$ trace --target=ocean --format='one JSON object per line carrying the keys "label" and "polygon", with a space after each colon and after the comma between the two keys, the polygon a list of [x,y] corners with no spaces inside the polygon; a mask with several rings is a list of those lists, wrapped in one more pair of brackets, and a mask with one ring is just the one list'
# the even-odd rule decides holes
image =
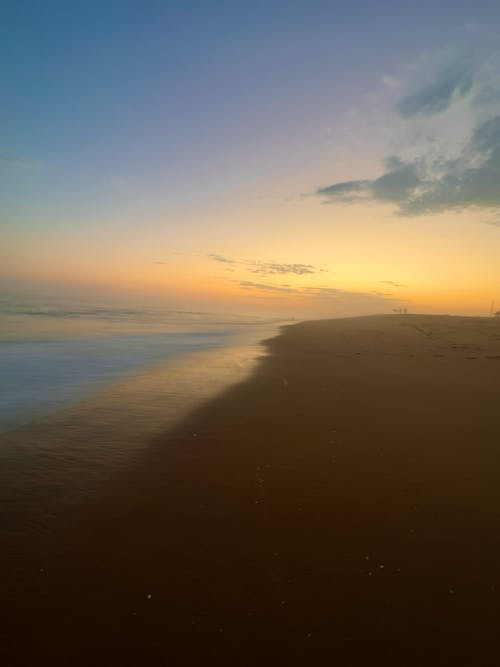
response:
{"label": "ocean", "polygon": [[127,306],[50,298],[4,296],[0,301],[0,493],[3,526],[29,533],[50,530],[56,524],[60,527],[66,509],[96,491],[122,467],[133,464],[158,435],[165,432],[200,404],[231,385],[247,378],[264,352],[258,341],[275,334],[279,323],[261,318],[199,312],[172,311],[155,306]]}
{"label": "ocean", "polygon": [[27,423],[36,418],[72,404],[120,379],[159,363],[163,363],[188,352],[223,347],[270,323],[262,319],[211,313],[173,311],[156,307],[142,308],[90,303],[86,301],[71,301],[56,299],[7,297],[0,298],[0,433]]}

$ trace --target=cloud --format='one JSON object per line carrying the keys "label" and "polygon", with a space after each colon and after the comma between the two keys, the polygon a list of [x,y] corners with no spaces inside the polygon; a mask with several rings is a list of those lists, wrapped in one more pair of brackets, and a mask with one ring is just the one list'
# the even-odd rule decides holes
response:
{"label": "cloud", "polygon": [[390,75],[384,75],[381,80],[382,84],[388,88],[392,90],[398,90],[401,86],[402,84],[400,80]]}
{"label": "cloud", "polygon": [[473,80],[471,63],[464,58],[448,66],[444,71],[440,72],[434,81],[401,99],[396,107],[403,118],[408,118],[420,114],[433,114],[442,112],[449,108],[453,101],[469,93],[472,87]]}
{"label": "cloud", "polygon": [[4,149],[0,149],[0,165],[4,164],[2,165],[13,167],[30,168],[35,167],[38,163],[32,158],[20,155]]}
{"label": "cloud", "polygon": [[368,292],[360,292],[344,290],[332,287],[310,286],[301,286],[294,289],[288,285],[275,285],[267,283],[261,283],[249,281],[235,281],[242,289],[255,290],[273,295],[292,295],[296,297],[303,297],[309,299],[314,299],[325,304],[334,303],[340,305],[344,305],[349,303],[382,304],[391,304],[401,301],[388,293],[374,291]]}
{"label": "cloud", "polygon": [[324,296],[335,297],[343,293],[343,291],[337,288],[317,287],[307,287],[302,291],[306,294],[311,295]]}
{"label": "cloud", "polygon": [[208,254],[207,257],[208,257],[214,261],[221,263],[235,264],[242,263],[238,261],[230,259],[220,255],[216,254]]}
{"label": "cloud", "polygon": [[471,21],[465,23],[464,26],[465,31],[472,34],[482,34],[486,32],[485,28],[482,24],[478,22]]}
{"label": "cloud", "polygon": [[339,182],[329,186],[320,188],[316,192],[316,194],[326,196],[327,200],[338,201],[345,203],[352,203],[361,199],[369,197],[371,194],[372,181],[368,180],[358,180],[354,181]]}
{"label": "cloud", "polygon": [[294,274],[296,275],[313,274],[317,272],[314,266],[309,264],[283,264],[271,262],[265,263],[258,263],[256,268],[251,270],[254,273],[262,275],[285,274]]}
{"label": "cloud", "polygon": [[491,218],[484,219],[483,222],[488,225],[500,227],[500,210],[496,210],[493,214]]}
{"label": "cloud", "polygon": [[401,300],[389,293],[375,291],[367,292],[361,292],[338,289],[339,288],[311,287],[302,289],[302,294],[309,298],[313,298],[325,304],[334,303],[339,306],[344,306],[348,304],[353,305],[357,304],[363,307],[371,307],[375,306],[380,307],[394,304]]}
{"label": "cloud", "polygon": [[[323,203],[352,204],[370,202],[393,205],[396,212],[404,216],[417,216],[449,211],[458,211],[473,207],[490,213],[500,209],[500,59],[497,54],[480,57],[476,54],[443,50],[437,55],[425,58],[414,68],[420,72],[403,86],[405,93],[387,114],[387,144],[392,146],[382,164],[381,174],[371,179],[361,178],[338,182],[318,188],[313,194],[323,198]],[[429,79],[429,72],[425,69],[438,73]]]}
{"label": "cloud", "polygon": [[381,280],[378,282],[385,284],[391,285],[391,286],[400,288],[402,287],[406,287],[408,286],[394,281],[388,280]]}
{"label": "cloud", "polygon": [[349,203],[368,199],[384,203],[395,204],[400,214],[417,216],[453,209],[461,209],[472,206],[483,208],[500,208],[500,116],[496,116],[477,127],[458,159],[427,160],[423,157],[408,163],[393,157],[389,162],[390,168],[378,178],[371,181],[350,181],[348,198],[344,195],[345,189],[342,183],[317,190],[317,194],[326,196],[327,201]]}
{"label": "cloud", "polygon": [[287,286],[280,286],[249,281],[238,281],[241,288],[248,289],[255,289],[265,291],[285,293],[299,293],[302,291],[297,289],[291,288]]}
{"label": "cloud", "polygon": [[289,274],[298,275],[313,274],[320,271],[310,264],[295,263],[291,264],[272,262],[264,262],[252,260],[240,260],[228,258],[224,256],[216,254],[208,254],[207,257],[216,262],[224,264],[239,265],[246,267],[250,272],[259,275],[266,276],[278,274],[282,275]]}

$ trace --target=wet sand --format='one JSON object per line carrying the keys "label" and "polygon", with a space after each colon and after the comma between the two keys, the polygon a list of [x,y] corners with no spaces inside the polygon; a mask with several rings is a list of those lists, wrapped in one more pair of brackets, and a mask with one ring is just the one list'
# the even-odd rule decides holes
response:
{"label": "wet sand", "polygon": [[34,536],[12,572],[2,566],[2,665],[251,665],[275,663],[309,665],[489,665],[495,662],[499,647],[500,569],[500,320],[400,315],[299,323],[264,344],[268,351],[251,377],[201,406],[170,431],[154,437],[138,462],[117,474],[101,494],[72,513],[72,524],[51,538]]}

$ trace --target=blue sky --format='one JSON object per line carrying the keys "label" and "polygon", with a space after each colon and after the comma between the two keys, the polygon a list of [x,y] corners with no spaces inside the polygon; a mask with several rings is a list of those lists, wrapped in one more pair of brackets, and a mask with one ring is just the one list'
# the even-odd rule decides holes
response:
{"label": "blue sky", "polygon": [[3,87],[2,144],[14,153],[57,167],[83,172],[105,173],[124,170],[148,180],[160,166],[172,171],[180,164],[207,159],[240,146],[248,147],[258,138],[286,137],[302,125],[305,113],[312,123],[322,120],[330,105],[346,105],[371,82],[380,68],[394,66],[401,57],[459,37],[464,25],[479,20],[489,24],[500,19],[498,3],[447,2],[443,3],[359,2],[169,2],[156,0],[145,2],[21,2],[3,2],[1,54]]}

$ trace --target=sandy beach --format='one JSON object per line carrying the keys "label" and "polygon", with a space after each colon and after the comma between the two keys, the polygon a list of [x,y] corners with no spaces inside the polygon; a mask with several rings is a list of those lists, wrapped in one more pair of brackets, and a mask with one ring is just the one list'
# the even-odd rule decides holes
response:
{"label": "sandy beach", "polygon": [[499,646],[500,570],[500,319],[438,316],[392,315],[298,323],[263,344],[266,352],[250,377],[196,408],[174,428],[151,439],[138,461],[117,473],[102,492],[72,512],[70,525],[51,537],[32,535],[15,568],[1,567],[3,593],[0,656],[4,665],[265,665],[278,663],[308,665],[494,665]]}

